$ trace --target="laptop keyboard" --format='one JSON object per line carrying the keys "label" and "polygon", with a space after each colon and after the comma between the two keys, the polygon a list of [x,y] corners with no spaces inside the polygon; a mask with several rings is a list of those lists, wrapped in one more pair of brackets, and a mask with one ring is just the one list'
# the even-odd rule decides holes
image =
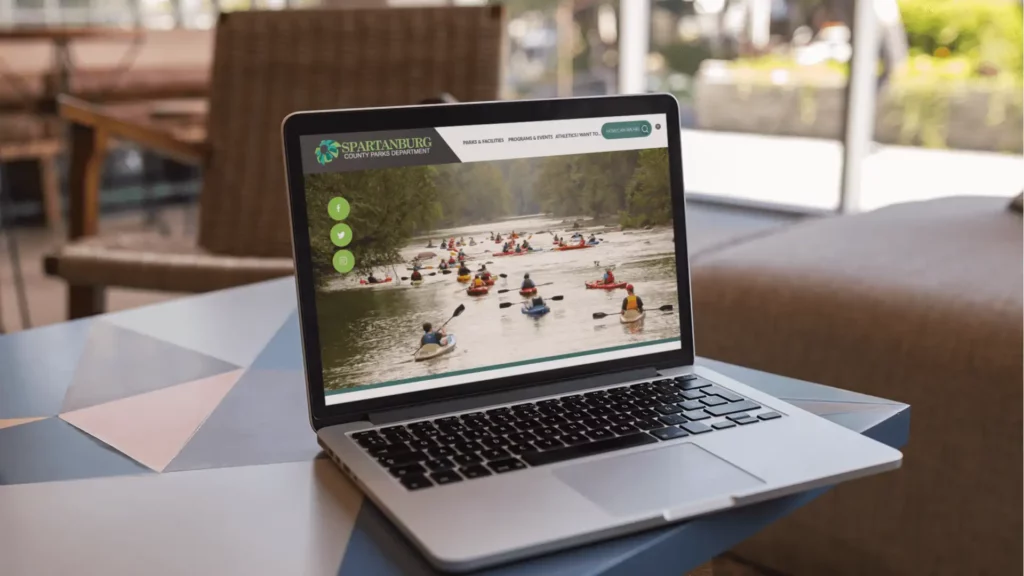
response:
{"label": "laptop keyboard", "polygon": [[520,470],[532,466],[541,466],[618,450],[755,424],[782,417],[778,412],[762,412],[759,404],[693,375],[652,381],[473,412],[353,433],[351,437],[409,490],[416,490]]}

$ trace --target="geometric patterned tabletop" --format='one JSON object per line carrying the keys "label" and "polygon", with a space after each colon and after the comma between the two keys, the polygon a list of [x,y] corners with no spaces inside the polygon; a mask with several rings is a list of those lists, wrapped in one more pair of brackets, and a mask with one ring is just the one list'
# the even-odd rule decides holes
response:
{"label": "geometric patterned tabletop", "polygon": [[[291,574],[394,575],[434,573],[381,513],[323,458],[308,422],[293,280],[286,278],[0,337],[0,574]],[[822,493],[818,490],[718,514],[674,526],[493,569],[488,574],[681,574],[721,553]],[[700,363],[894,447],[903,446],[910,432],[908,405],[701,359]]]}

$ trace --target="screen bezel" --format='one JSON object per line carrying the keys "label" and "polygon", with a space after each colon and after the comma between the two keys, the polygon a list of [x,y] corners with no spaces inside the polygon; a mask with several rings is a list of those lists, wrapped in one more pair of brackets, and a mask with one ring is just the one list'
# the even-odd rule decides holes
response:
{"label": "screen bezel", "polygon": [[[669,94],[637,95],[564,99],[515,101],[305,112],[291,114],[282,123],[284,155],[291,222],[298,308],[311,423],[315,431],[326,426],[367,419],[369,414],[423,404],[617,371],[639,368],[664,368],[692,365],[694,361],[693,325],[687,252],[685,211],[678,102]],[[607,117],[665,114],[668,139],[680,324],[680,349],[559,369],[331,405],[326,405],[316,309],[300,142],[300,136],[345,132],[361,132]]]}

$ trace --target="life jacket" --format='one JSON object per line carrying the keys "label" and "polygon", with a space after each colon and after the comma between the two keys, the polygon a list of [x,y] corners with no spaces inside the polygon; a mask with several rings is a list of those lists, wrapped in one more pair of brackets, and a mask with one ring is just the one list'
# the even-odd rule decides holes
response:
{"label": "life jacket", "polygon": [[484,286],[484,281],[480,278],[478,277],[474,279],[473,283],[474,287],[480,287]]}
{"label": "life jacket", "polygon": [[626,310],[637,310],[638,308],[637,297],[634,295],[628,295],[626,298]]}

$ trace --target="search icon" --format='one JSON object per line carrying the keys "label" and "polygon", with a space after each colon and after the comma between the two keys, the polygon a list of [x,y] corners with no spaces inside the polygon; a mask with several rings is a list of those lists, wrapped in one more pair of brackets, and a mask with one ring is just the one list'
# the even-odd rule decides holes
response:
{"label": "search icon", "polygon": [[648,134],[650,130],[649,125],[645,124],[641,126],[641,131],[646,134],[647,132]]}

